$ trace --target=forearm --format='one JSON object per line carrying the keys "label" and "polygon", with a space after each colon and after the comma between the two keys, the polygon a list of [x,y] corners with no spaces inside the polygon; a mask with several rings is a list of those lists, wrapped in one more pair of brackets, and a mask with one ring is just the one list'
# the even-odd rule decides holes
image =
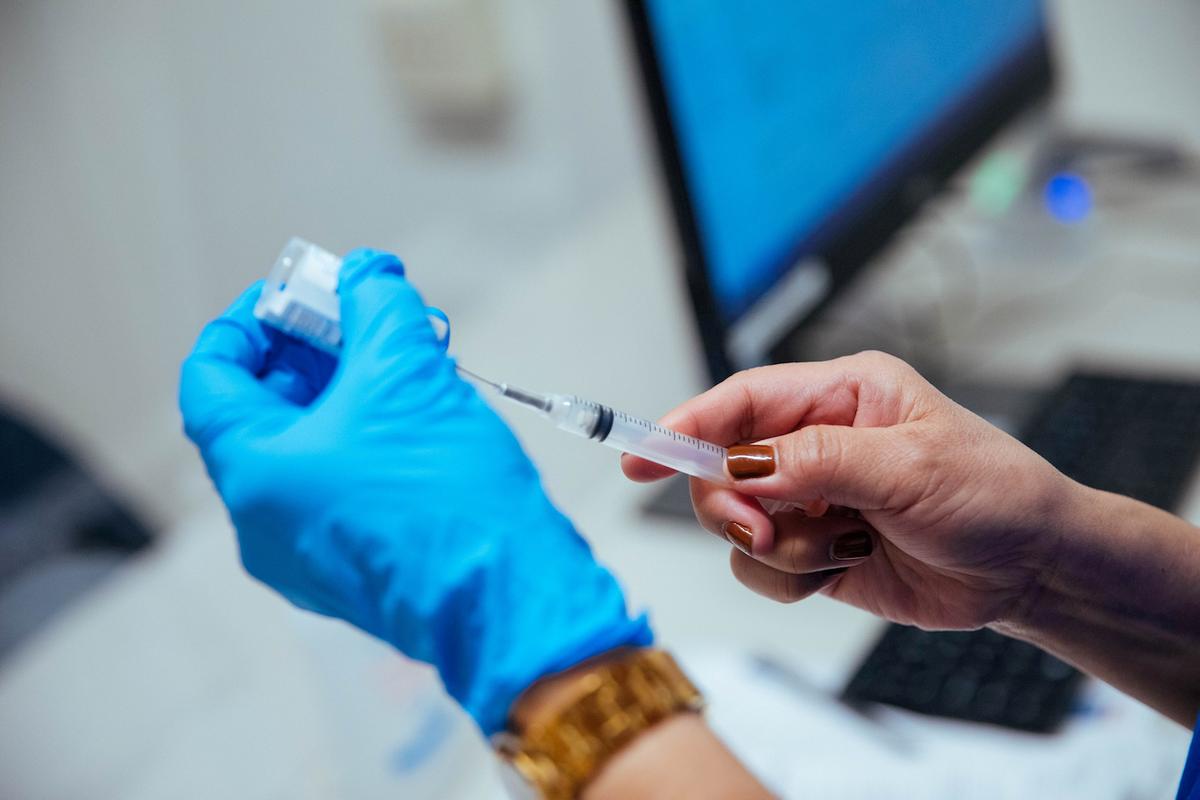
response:
{"label": "forearm", "polygon": [[1036,588],[1015,618],[996,625],[997,629],[1035,643],[1190,727],[1200,707],[1200,529],[1173,515],[1124,497],[1079,487],[1065,504],[1063,519],[1068,520],[1050,533],[1057,543]]}
{"label": "forearm", "polygon": [[744,798],[750,800],[773,797],[745,768],[722,743],[698,714],[684,713],[664,721],[645,732],[613,757],[583,794],[584,800],[619,800],[641,798]]}

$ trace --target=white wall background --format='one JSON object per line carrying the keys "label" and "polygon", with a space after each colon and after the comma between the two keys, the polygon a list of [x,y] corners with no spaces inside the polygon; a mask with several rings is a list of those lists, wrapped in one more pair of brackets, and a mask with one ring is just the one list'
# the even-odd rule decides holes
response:
{"label": "white wall background", "polygon": [[[177,367],[202,323],[267,267],[286,236],[300,233],[337,251],[366,243],[398,249],[428,296],[454,313],[465,313],[548,242],[585,222],[590,211],[620,195],[644,166],[613,3],[497,0],[499,31],[516,90],[512,117],[504,137],[471,145],[438,143],[422,133],[398,89],[381,15],[404,0],[154,2],[150,0],[0,0],[0,394],[64,437],[117,487],[162,522],[186,508],[197,465],[180,434],[174,400]],[[1200,138],[1188,121],[1200,117],[1196,51],[1200,6],[1195,0],[1062,0],[1056,4],[1069,90],[1065,106],[1077,118]]]}
{"label": "white wall background", "polygon": [[196,464],[180,434],[174,400],[177,367],[201,325],[267,267],[288,235],[301,234],[338,251],[365,243],[399,250],[429,297],[453,311],[485,296],[488,284],[520,269],[525,256],[568,228],[630,178],[634,151],[631,127],[607,119],[621,96],[612,17],[603,3],[499,2],[496,20],[516,92],[510,120],[497,140],[458,144],[434,141],[410,115],[394,75],[384,20],[390,0],[157,2],[153,0],[6,0],[0,3],[0,397],[15,403],[74,444],[120,488],[165,520],[181,499],[176,466]]}

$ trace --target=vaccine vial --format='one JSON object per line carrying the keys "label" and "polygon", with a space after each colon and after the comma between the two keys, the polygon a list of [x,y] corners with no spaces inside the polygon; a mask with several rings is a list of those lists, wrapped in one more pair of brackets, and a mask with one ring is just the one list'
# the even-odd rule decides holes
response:
{"label": "vaccine vial", "polygon": [[[338,355],[341,347],[340,300],[337,290],[342,259],[316,245],[299,238],[292,238],[287,242],[267,276],[264,287],[254,310],[255,318],[270,326],[330,354]],[[438,308],[426,307],[428,319],[443,350],[449,346],[450,327],[447,315]]]}
{"label": "vaccine vial", "polygon": [[337,290],[339,270],[343,260],[318,246],[298,238],[291,238],[284,247],[267,276],[263,290],[254,310],[255,316],[265,323],[328,353],[337,354],[341,346],[340,306]]}

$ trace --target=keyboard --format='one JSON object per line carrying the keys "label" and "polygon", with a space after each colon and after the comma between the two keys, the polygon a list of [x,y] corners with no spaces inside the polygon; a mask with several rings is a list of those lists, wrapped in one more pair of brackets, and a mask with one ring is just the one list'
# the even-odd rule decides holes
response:
{"label": "keyboard", "polygon": [[1033,417],[1022,440],[1071,478],[1095,488],[1130,496],[1168,511],[1176,511],[1190,482],[1200,450],[1200,383],[1088,373],[1071,375]]}
{"label": "keyboard", "polygon": [[[1170,511],[1176,511],[1200,457],[1200,382],[1082,372],[1071,375],[1033,414],[1023,436],[1025,442],[1071,478],[1095,488],[1127,495]],[[1050,733],[1059,727],[1071,709],[1083,678],[1078,670],[1033,646],[987,630],[960,632],[930,632],[890,624],[843,690],[843,699],[854,704],[883,703],[925,714],[998,725],[1030,732]]]}

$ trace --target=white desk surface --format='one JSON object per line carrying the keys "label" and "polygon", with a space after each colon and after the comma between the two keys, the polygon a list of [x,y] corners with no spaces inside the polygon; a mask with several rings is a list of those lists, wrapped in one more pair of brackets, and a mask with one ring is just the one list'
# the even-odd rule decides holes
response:
{"label": "white desk surface", "polygon": [[[0,670],[0,793],[7,797],[72,798],[481,797],[496,793],[486,753],[459,716],[433,702],[432,677],[346,627],[300,613],[245,577],[238,566],[230,528],[215,502],[38,636]],[[540,388],[576,392],[654,418],[702,387],[703,379],[682,287],[673,268],[662,211],[641,186],[582,232],[569,236],[522,280],[477,303],[454,321],[454,349],[464,364],[488,376]],[[772,653],[814,676],[846,671],[872,639],[880,623],[861,613],[819,597],[795,606],[778,606],[743,590],[728,573],[727,546],[688,522],[645,517],[640,509],[650,490],[624,481],[612,452],[504,410],[543,472],[549,491],[626,584],[633,604],[650,608],[662,642],[689,653],[704,648]],[[1086,269],[1059,287],[1037,292],[1044,271],[982,272],[980,282],[1036,296],[1010,312],[963,322],[956,347],[964,363],[985,363],[990,374],[1044,377],[1076,357],[1129,358],[1200,368],[1200,258],[1156,235],[1134,273],[1121,264],[1139,248],[1127,236],[1088,251]],[[869,309],[879,296],[904,297],[895,282],[911,288],[921,268],[899,265],[864,283],[858,307]],[[446,742],[426,776],[411,774],[414,741]],[[1188,737],[1169,730],[1164,738],[1173,760]]]}

